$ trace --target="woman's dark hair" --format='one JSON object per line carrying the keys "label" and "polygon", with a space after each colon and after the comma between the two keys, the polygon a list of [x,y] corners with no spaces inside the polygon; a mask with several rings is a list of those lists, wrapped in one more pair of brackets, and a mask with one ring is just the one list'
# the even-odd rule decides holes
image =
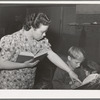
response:
{"label": "woman's dark hair", "polygon": [[51,21],[50,20],[47,16],[47,15],[43,13],[39,13],[37,14],[33,13],[31,14],[26,16],[23,26],[23,27],[27,32],[31,27],[32,26],[34,28],[39,28],[40,26],[40,24],[47,25],[49,25]]}

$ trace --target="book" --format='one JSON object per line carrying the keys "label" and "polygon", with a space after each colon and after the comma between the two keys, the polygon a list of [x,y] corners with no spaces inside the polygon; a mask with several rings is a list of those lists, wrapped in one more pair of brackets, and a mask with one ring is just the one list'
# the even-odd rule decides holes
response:
{"label": "book", "polygon": [[43,58],[47,56],[47,52],[38,52],[34,57],[33,53],[29,52],[21,52],[18,56],[16,62],[23,63],[26,61],[33,59],[32,62],[35,62],[37,60],[41,61]]}
{"label": "book", "polygon": [[98,79],[96,78],[100,75],[96,73],[95,74],[91,74],[89,75],[85,78],[80,86],[75,89],[85,89],[89,87],[91,82],[95,79]]}

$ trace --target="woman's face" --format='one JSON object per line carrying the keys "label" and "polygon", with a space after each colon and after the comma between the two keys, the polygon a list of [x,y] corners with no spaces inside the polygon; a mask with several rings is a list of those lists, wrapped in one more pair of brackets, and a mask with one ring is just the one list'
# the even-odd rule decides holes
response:
{"label": "woman's face", "polygon": [[40,23],[40,27],[36,29],[33,28],[33,32],[32,35],[34,39],[39,40],[43,38],[45,35],[46,37],[46,33],[47,31],[49,26],[41,24]]}

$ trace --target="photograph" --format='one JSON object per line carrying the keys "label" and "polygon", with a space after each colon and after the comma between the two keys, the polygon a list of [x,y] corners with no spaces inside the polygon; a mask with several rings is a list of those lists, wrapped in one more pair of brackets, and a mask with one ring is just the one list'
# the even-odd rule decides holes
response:
{"label": "photograph", "polygon": [[1,93],[6,97],[18,97],[18,98],[22,97],[29,98],[33,97],[37,98],[41,97],[46,98],[50,97],[53,98],[70,98],[91,97],[89,98],[95,97],[99,97],[100,83],[100,24],[100,2],[84,2],[86,3],[77,2],[77,3],[73,1],[72,3],[66,2],[60,2],[56,3],[52,2],[50,3],[46,2],[42,3],[38,2],[22,2],[18,1],[14,2],[8,2],[0,2],[0,93]]}

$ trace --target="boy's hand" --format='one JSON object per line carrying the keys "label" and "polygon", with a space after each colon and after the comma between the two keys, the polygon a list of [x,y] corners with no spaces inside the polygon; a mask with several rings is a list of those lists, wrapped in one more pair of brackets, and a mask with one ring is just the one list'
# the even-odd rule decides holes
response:
{"label": "boy's hand", "polygon": [[32,62],[33,60],[32,58],[31,60],[25,61],[24,64],[25,67],[33,67],[40,61],[38,60],[34,62]]}

